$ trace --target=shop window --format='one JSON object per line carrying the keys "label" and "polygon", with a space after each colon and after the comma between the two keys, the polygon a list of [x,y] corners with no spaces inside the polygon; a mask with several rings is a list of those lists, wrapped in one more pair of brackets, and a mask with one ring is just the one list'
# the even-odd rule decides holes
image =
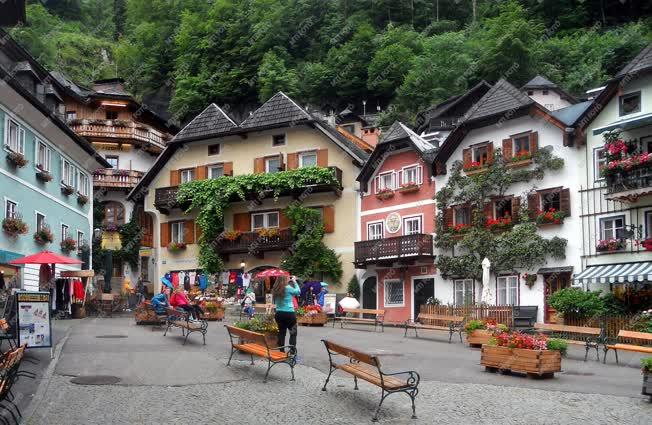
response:
{"label": "shop window", "polygon": [[256,213],[251,215],[251,228],[254,230],[265,228],[275,228],[279,227],[279,213],[276,211],[272,211],[274,212]]}
{"label": "shop window", "polygon": [[385,302],[385,306],[404,306],[404,286],[402,280],[387,280],[384,282]]}
{"label": "shop window", "polygon": [[311,151],[307,152],[303,152],[299,154],[299,168],[309,167],[312,166],[316,166],[317,164],[317,152],[315,151]]}
{"label": "shop window", "polygon": [[422,216],[416,216],[414,217],[407,217],[403,219],[403,223],[404,235],[422,234]]}
{"label": "shop window", "polygon": [[509,276],[502,276],[498,277],[497,282],[497,305],[518,305],[518,294],[519,276],[515,275]]}
{"label": "shop window", "polygon": [[620,96],[619,101],[619,108],[620,116],[636,113],[641,111],[641,92],[633,92],[635,93],[630,93]]}
{"label": "shop window", "polygon": [[171,242],[180,243],[184,243],[184,238],[185,224],[182,220],[178,222],[172,222],[171,225]]}
{"label": "shop window", "polygon": [[620,215],[622,216],[617,216],[604,218],[600,219],[601,240],[618,239],[624,239],[625,225],[625,215]]}
{"label": "shop window", "polygon": [[124,207],[121,203],[113,201],[105,203],[104,209],[105,213],[105,217],[104,222],[105,226],[109,226],[113,225],[116,226],[124,224],[125,220],[125,212]]}
{"label": "shop window", "polygon": [[473,279],[458,279],[454,281],[454,302],[456,306],[460,306],[473,304]]}

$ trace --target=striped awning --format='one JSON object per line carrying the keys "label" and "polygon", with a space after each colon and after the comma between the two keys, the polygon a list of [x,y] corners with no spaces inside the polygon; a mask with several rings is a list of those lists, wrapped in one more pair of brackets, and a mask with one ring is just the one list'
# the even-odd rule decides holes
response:
{"label": "striped awning", "polygon": [[577,275],[573,278],[575,284],[590,283],[616,283],[652,281],[652,262],[636,262],[638,263],[613,264],[590,266]]}

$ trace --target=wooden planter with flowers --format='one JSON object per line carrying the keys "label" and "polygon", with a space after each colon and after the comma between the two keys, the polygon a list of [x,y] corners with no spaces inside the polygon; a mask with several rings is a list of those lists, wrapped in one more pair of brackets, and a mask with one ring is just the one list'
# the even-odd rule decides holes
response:
{"label": "wooden planter with flowers", "polygon": [[466,339],[468,344],[472,347],[478,348],[485,344],[488,344],[493,336],[491,332],[486,330],[478,329],[466,334]]}
{"label": "wooden planter with flowers", "polygon": [[204,313],[202,317],[204,320],[211,321],[220,321],[224,319],[225,313],[225,308],[221,302],[211,301],[206,301],[202,306]]}
{"label": "wooden planter with flowers", "polygon": [[413,182],[410,182],[403,184],[396,190],[402,193],[413,193],[419,191],[419,186],[417,183]]}
{"label": "wooden planter with flowers", "polygon": [[641,365],[643,377],[642,394],[648,396],[651,404],[652,402],[652,357],[650,357],[641,359]]}
{"label": "wooden planter with flowers", "polygon": [[481,353],[481,365],[485,366],[486,370],[492,372],[500,371],[507,372],[525,373],[529,376],[549,378],[554,377],[554,372],[561,372],[561,355],[567,351],[567,342],[555,339],[549,339],[543,335],[529,335],[516,332],[510,333],[505,332],[495,336],[490,345],[483,345]]}
{"label": "wooden planter with flowers", "polygon": [[324,326],[328,320],[328,316],[321,309],[320,305],[313,305],[300,308],[297,312],[297,323],[301,325],[308,326]]}
{"label": "wooden planter with flowers", "polygon": [[386,200],[391,198],[394,197],[394,191],[390,189],[383,189],[380,191],[375,195],[377,199],[382,200]]}
{"label": "wooden planter with flowers", "polygon": [[465,326],[466,340],[470,347],[478,348],[485,344],[489,344],[494,335],[508,331],[508,327],[503,324],[498,324],[495,319],[486,319],[484,320],[471,320],[467,322]]}

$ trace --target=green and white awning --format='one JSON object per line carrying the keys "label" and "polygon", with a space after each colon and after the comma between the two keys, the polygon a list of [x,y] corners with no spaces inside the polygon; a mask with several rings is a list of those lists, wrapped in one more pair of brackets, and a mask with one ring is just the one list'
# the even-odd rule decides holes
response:
{"label": "green and white awning", "polygon": [[652,282],[652,262],[639,262],[635,263],[613,264],[590,266],[577,275],[573,278],[575,284],[592,283],[610,283],[641,282],[647,281]]}

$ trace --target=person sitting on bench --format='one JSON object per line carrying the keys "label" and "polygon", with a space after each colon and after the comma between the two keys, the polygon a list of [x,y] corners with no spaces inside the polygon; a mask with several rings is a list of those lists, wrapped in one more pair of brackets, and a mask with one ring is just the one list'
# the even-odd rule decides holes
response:
{"label": "person sitting on bench", "polygon": [[170,299],[170,304],[175,308],[180,309],[188,313],[192,316],[194,320],[200,320],[203,313],[203,310],[197,305],[191,303],[187,296],[185,292],[182,288],[176,288]]}
{"label": "person sitting on bench", "polygon": [[151,304],[157,314],[165,314],[166,310],[170,305],[167,298],[169,293],[169,289],[163,287],[162,292],[152,298]]}

